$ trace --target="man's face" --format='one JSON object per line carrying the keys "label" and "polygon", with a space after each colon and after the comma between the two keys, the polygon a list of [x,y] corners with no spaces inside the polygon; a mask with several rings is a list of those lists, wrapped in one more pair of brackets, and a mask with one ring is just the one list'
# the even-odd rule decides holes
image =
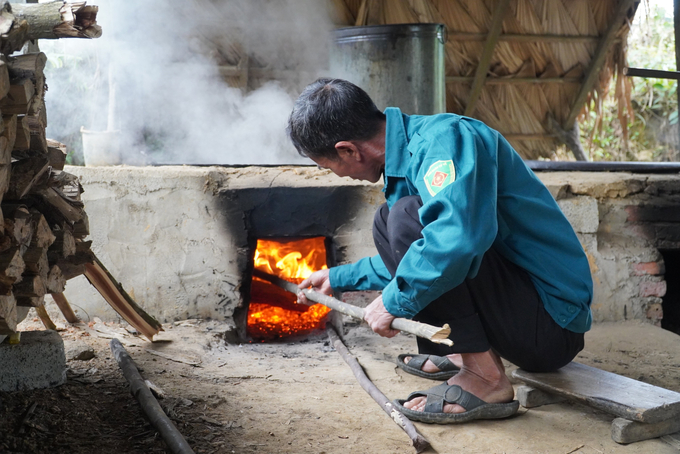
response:
{"label": "man's face", "polygon": [[340,152],[337,160],[332,160],[324,158],[311,158],[320,168],[330,170],[339,177],[349,177],[356,180],[365,180],[374,183],[380,180],[382,173],[382,167],[373,165],[370,161],[364,160],[358,160],[351,154]]}

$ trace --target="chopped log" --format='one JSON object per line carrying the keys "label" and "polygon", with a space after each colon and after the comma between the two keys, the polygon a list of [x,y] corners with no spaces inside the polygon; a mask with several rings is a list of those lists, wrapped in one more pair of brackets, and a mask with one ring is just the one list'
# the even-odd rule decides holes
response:
{"label": "chopped log", "polygon": [[3,207],[5,234],[12,238],[14,244],[18,246],[26,248],[30,243],[33,233],[33,226],[31,220],[31,214],[26,206],[22,205],[11,205],[5,204]]}
{"label": "chopped log", "polygon": [[10,80],[30,78],[35,85],[38,94],[44,87],[40,88],[41,80],[44,86],[44,70],[47,60],[46,54],[40,52],[30,53],[8,58],[8,69]]}
{"label": "chopped log", "polygon": [[44,305],[45,304],[35,307],[37,315],[38,315],[47,330],[52,330],[56,331],[57,330],[56,326],[51,319],[45,308]]}
{"label": "chopped log", "polygon": [[59,1],[40,3],[12,4],[12,14],[19,20],[26,20],[30,25],[28,36],[29,40],[40,39],[79,38],[97,38],[101,36],[102,29],[96,22],[96,17],[98,10],[98,6],[86,6],[86,2],[82,1],[70,3]]}
{"label": "chopped log", "polygon": [[9,188],[5,198],[8,200],[16,200],[24,198],[31,190],[36,181],[49,169],[49,162],[45,156],[36,156],[19,160],[12,163],[11,175]]}
{"label": "chopped log", "polygon": [[8,335],[16,332],[17,321],[16,304],[16,299],[12,294],[4,296],[0,296],[0,335]]}
{"label": "chopped log", "polygon": [[[41,118],[36,114],[27,115],[25,119],[29,128],[30,140],[29,149],[39,153],[46,154],[48,150],[45,128],[46,126]],[[40,110],[40,105],[41,101],[37,103]]]}
{"label": "chopped log", "polygon": [[56,238],[51,229],[49,224],[43,215],[39,211],[35,210],[31,212],[31,221],[34,226],[34,231],[31,245],[41,248],[47,248],[53,244]]}
{"label": "chopped log", "polygon": [[10,114],[19,114],[24,115],[28,113],[33,101],[36,91],[34,83],[28,78],[14,80],[10,86],[9,94],[4,98],[0,100],[0,108],[5,115]]}
{"label": "chopped log", "polygon": [[[11,150],[14,148],[17,135],[17,115],[3,115],[3,124],[4,128],[2,134],[2,136],[6,138],[8,142],[7,147]],[[26,131],[30,132],[29,130]]]}
{"label": "chopped log", "polygon": [[47,249],[46,247],[37,247],[32,245],[23,253],[23,258],[25,265],[25,273],[31,275],[40,275],[43,279],[47,278],[50,268]]}
{"label": "chopped log", "polygon": [[22,281],[14,284],[13,289],[13,293],[17,298],[24,297],[32,298],[37,297],[43,297],[47,292],[44,279],[38,275],[29,276],[24,274]]}
{"label": "chopped log", "polygon": [[94,259],[94,256],[90,248],[92,241],[84,241],[76,240],[76,253],[68,258],[61,259],[56,263],[60,268],[65,279],[69,280],[77,276],[84,274],[86,270],[85,263],[93,263]]}
{"label": "chopped log", "polygon": [[68,154],[66,145],[51,139],[47,139],[47,153],[48,159],[53,170],[63,170],[64,166],[66,162],[67,152]]}
{"label": "chopped log", "polygon": [[[12,243],[11,238],[3,233],[1,234],[0,235],[0,253],[4,252],[8,250],[12,247]],[[4,230],[4,219],[3,219],[1,228],[0,229]]]}
{"label": "chopped log", "polygon": [[7,138],[0,136],[0,201],[2,200],[7,190],[8,190],[11,178],[11,148],[9,148]]}
{"label": "chopped log", "polygon": [[82,202],[75,201],[67,198],[57,188],[48,188],[37,192],[38,202],[40,206],[40,210],[46,217],[51,224],[59,224],[65,222],[71,225],[83,218]]}
{"label": "chopped log", "polygon": [[36,307],[40,306],[44,304],[44,296],[36,297],[20,297],[16,297],[18,307]]}
{"label": "chopped log", "polygon": [[9,93],[10,87],[10,80],[7,65],[5,62],[0,60],[0,99],[5,97]]}
{"label": "chopped log", "polygon": [[69,257],[76,253],[76,245],[73,233],[69,230],[55,230],[54,232],[55,240],[48,250],[48,255],[50,262],[56,262],[60,259]]}
{"label": "chopped log", "polygon": [[65,289],[66,281],[61,270],[59,266],[55,264],[50,268],[45,281],[45,285],[48,293],[55,294],[61,294]]}
{"label": "chopped log", "polygon": [[25,264],[22,255],[17,247],[13,247],[8,250],[0,254],[0,286],[3,290],[3,294],[7,294],[10,287],[14,284],[22,280],[22,275],[25,269]]}
{"label": "chopped log", "polygon": [[63,293],[52,293],[51,295],[55,303],[59,308],[67,321],[70,323],[79,323],[80,319],[76,316],[66,298]]}
{"label": "chopped log", "polygon": [[86,267],[85,264],[74,264],[67,261],[60,261],[56,263],[60,267],[63,276],[65,280],[69,280],[81,275],[84,275],[86,271]]}
{"label": "chopped log", "polygon": [[13,150],[18,151],[30,150],[30,143],[31,137],[30,126],[28,120],[25,115],[21,116],[17,116],[17,122],[15,130],[15,139],[13,147]]}
{"label": "chopped log", "polygon": [[11,7],[9,3],[4,3],[0,8],[0,35],[4,35],[9,33],[16,18],[11,12]]}
{"label": "chopped log", "polygon": [[87,263],[85,275],[88,280],[99,292],[114,309],[131,325],[150,340],[153,340],[154,335],[163,330],[161,324],[154,318],[147,313],[140,307],[136,303],[113,277],[98,259],[93,255],[94,263]]}

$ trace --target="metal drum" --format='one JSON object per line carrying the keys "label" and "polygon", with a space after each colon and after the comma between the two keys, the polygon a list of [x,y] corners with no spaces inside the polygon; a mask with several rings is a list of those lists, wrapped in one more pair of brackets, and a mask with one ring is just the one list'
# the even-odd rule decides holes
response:
{"label": "metal drum", "polygon": [[331,76],[348,80],[363,88],[372,98],[380,110],[390,106],[399,107],[406,114],[432,114],[446,112],[445,92],[444,49],[446,38],[446,27],[442,24],[396,24],[386,25],[340,28],[332,32],[333,41],[330,65]]}

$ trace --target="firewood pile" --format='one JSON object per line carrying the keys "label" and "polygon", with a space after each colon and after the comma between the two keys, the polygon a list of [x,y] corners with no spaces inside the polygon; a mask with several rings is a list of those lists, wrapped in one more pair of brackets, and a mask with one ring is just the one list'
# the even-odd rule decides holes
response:
{"label": "firewood pile", "polygon": [[17,325],[17,307],[34,307],[44,314],[43,302],[46,294],[55,294],[55,301],[66,303],[62,294],[68,279],[86,273],[87,265],[95,261],[90,249],[91,241],[84,240],[89,234],[88,218],[81,197],[83,190],[76,176],[65,172],[66,146],[46,138],[47,117],[44,98],[47,87],[44,72],[47,59],[44,53],[26,51],[37,47],[34,40],[68,37],[94,38],[101,35],[101,29],[96,23],[97,7],[79,3],[56,2],[36,4],[4,4],[0,12],[0,112],[3,118],[0,127],[0,335],[14,333]]}

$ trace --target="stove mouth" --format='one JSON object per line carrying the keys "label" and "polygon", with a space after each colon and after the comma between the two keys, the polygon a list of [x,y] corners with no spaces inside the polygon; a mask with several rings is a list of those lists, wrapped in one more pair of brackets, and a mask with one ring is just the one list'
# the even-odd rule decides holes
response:
{"label": "stove mouth", "polygon": [[[244,325],[241,330],[245,332],[245,338],[251,342],[297,341],[310,337],[314,337],[324,329],[329,319],[330,309],[320,304],[309,306],[297,303],[296,295],[255,276],[251,273],[249,277],[250,285],[246,304]],[[251,269],[273,275],[290,282],[298,284],[315,271],[328,268],[329,264],[329,240],[324,237],[301,237],[296,238],[262,238],[256,240]]]}

